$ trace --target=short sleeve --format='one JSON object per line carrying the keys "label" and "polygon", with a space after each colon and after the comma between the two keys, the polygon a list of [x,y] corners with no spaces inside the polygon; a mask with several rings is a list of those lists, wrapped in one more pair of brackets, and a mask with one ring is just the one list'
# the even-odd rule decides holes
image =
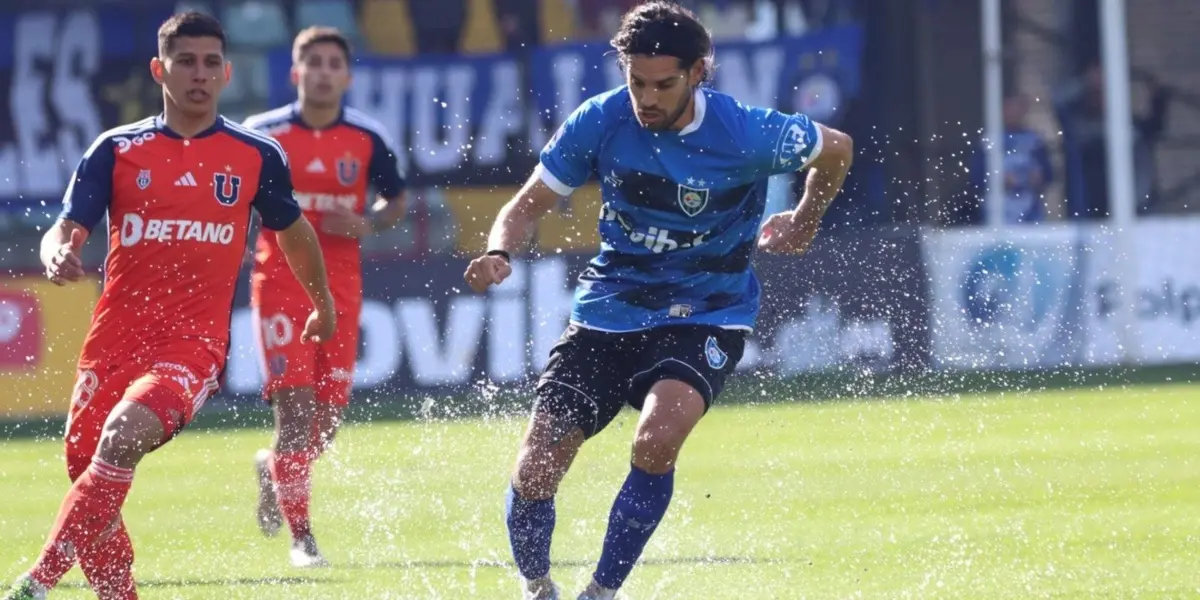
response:
{"label": "short sleeve", "polygon": [[540,153],[540,178],[551,189],[565,197],[584,184],[595,170],[596,158],[599,152],[603,133],[603,115],[602,106],[598,100],[593,99],[586,102],[576,109],[559,128]]}
{"label": "short sleeve", "polygon": [[111,203],[113,186],[113,173],[115,166],[115,155],[112,137],[106,136],[96,140],[79,161],[65,192],[63,200],[63,207],[58,219],[68,219],[84,227],[90,232],[104,217]]}
{"label": "short sleeve", "polygon": [[264,228],[276,231],[286,229],[301,217],[301,210],[294,197],[290,171],[284,154],[275,144],[261,146],[262,164],[258,187],[253,203],[255,209],[259,214]]}
{"label": "short sleeve", "polygon": [[751,149],[755,165],[763,176],[791,173],[809,166],[820,154],[823,141],[817,124],[807,115],[800,113],[787,113],[768,108],[751,107],[747,109],[746,145]]}
{"label": "short sleeve", "polygon": [[395,198],[406,189],[406,182],[399,165],[399,157],[393,145],[376,133],[369,133],[372,140],[372,152],[370,162],[368,166],[368,174],[371,184],[375,187],[376,193],[385,198]]}

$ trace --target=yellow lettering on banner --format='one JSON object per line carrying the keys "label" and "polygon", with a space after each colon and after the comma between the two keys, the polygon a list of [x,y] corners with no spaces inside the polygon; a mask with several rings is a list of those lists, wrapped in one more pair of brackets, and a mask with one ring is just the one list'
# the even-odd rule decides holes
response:
{"label": "yellow lettering on banner", "polygon": [[[75,369],[80,350],[90,325],[93,310],[101,290],[99,279],[91,278],[63,287],[56,286],[39,275],[0,279],[0,355],[0,412],[0,420],[14,420],[33,417],[66,415],[75,381]],[[32,339],[35,343],[32,348],[27,345]]]}
{"label": "yellow lettering on banner", "polygon": [[455,248],[465,257],[474,257],[485,250],[488,236],[501,207],[506,203],[519,191],[519,187],[511,186],[489,188],[454,187],[445,190],[445,202],[452,215],[457,236]]}
{"label": "yellow lettering on banner", "polygon": [[558,251],[582,251],[588,253],[599,252],[600,244],[598,232],[598,222],[601,204],[600,187],[595,183],[589,183],[577,189],[556,209],[549,212],[540,222],[537,237],[537,246],[543,254],[551,255]]}
{"label": "yellow lettering on banner", "polygon": [[[593,183],[579,188],[557,208],[552,210],[539,221],[536,237],[537,248],[544,253],[573,250],[591,252],[598,251],[600,243],[597,228],[601,202],[599,186]],[[464,256],[472,257],[484,251],[490,231],[502,206],[514,197],[520,188],[515,185],[491,188],[477,188],[459,187],[446,189],[445,202],[453,216],[457,233],[456,250]]]}

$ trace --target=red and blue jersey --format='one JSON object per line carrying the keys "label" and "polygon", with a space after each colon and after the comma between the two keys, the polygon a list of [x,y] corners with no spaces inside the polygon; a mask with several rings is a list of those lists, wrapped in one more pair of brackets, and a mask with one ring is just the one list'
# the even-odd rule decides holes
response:
{"label": "red and blue jersey", "polygon": [[107,215],[108,252],[104,285],[80,359],[80,368],[89,368],[97,363],[128,360],[149,354],[179,338],[205,339],[227,349],[234,293],[246,246],[251,210],[257,210],[266,229],[285,230],[303,215],[294,197],[286,154],[272,138],[220,117],[212,127],[189,139],[170,131],[161,117],[153,117],[102,133],[83,156],[66,191],[61,217],[93,231]]}
{"label": "red and blue jersey", "polygon": [[[361,245],[358,239],[326,234],[320,226],[325,215],[334,210],[345,210],[362,215],[371,206],[367,196],[371,191],[386,199],[396,198],[405,190],[406,183],[398,163],[398,153],[380,124],[362,112],[347,106],[330,126],[319,129],[310,128],[301,118],[299,104],[293,103],[249,118],[243,124],[274,138],[288,154],[297,201],[306,217],[315,226],[323,253],[331,291],[339,310],[356,312],[362,301],[361,264]],[[257,240],[251,292],[253,306],[261,306],[265,287],[273,292],[293,296],[303,291],[287,263],[273,233],[268,229],[261,232]]]}

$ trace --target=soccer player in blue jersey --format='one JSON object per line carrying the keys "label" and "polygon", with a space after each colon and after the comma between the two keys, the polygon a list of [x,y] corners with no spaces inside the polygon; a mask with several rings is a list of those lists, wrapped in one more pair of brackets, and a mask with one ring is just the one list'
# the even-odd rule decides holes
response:
{"label": "soccer player in blue jersey", "polygon": [[[490,235],[488,252],[470,263],[464,278],[479,293],[510,275],[509,258],[530,240],[539,218],[594,174],[601,182],[603,206],[599,222],[601,249],[580,277],[569,325],[551,354],[536,388],[537,397],[507,494],[506,511],[511,547],[528,599],[558,599],[559,591],[549,577],[556,490],[582,443],[605,428],[627,403],[641,412],[633,443],[630,471],[612,506],[602,551],[593,579],[579,600],[610,599],[625,581],[671,501],[676,460],[684,441],[715,399],[742,356],[745,335],[755,326],[761,288],[750,266],[754,251],[803,253],[813,240],[824,212],[841,187],[852,160],[851,138],[801,115],[739,104],[734,98],[701,86],[712,76],[712,40],[704,27],[689,11],[671,2],[653,1],[628,11],[612,42],[628,84],[589,99],[573,112],[541,153],[539,165],[517,196],[502,208]],[[796,209],[764,218],[767,177],[808,168],[805,192]]]}

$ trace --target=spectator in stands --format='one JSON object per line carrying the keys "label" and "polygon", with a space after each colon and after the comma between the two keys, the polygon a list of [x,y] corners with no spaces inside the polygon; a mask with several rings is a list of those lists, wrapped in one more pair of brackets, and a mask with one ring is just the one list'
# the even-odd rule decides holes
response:
{"label": "spectator in stands", "polygon": [[[1005,221],[1009,224],[1039,222],[1045,220],[1045,193],[1054,176],[1047,145],[1041,134],[1028,126],[1027,117],[1030,106],[1030,97],[1021,93],[1011,93],[1004,99],[1003,108],[1004,130],[1005,136],[1003,168],[1005,207]],[[970,220],[976,223],[986,222],[986,211],[983,207],[987,197],[988,176],[986,151],[981,140],[973,155],[970,170],[974,213]]]}
{"label": "spectator in stands", "polygon": [[[1104,218],[1109,215],[1110,205],[1104,113],[1105,108],[1103,71],[1099,61],[1093,61],[1085,70],[1082,77],[1069,81],[1060,91],[1055,100],[1055,106],[1062,126],[1066,166],[1068,174],[1067,191],[1068,216],[1072,218]],[[1150,108],[1144,115],[1134,115],[1134,156],[1135,190],[1139,212],[1149,212],[1157,199],[1154,150],[1164,131],[1171,91],[1152,76],[1142,76],[1150,94]]]}

